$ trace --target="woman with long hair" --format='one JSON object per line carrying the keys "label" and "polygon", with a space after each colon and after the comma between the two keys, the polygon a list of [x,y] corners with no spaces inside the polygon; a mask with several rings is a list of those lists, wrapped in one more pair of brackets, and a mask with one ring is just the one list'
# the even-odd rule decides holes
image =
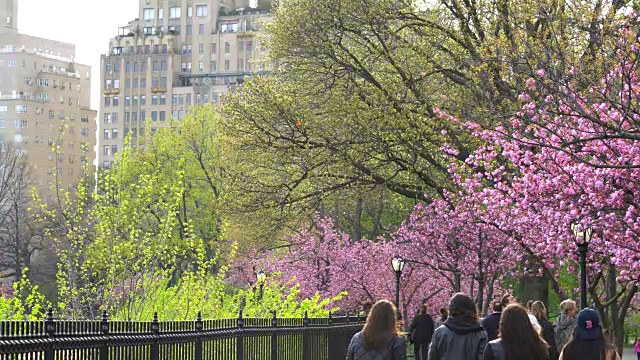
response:
{"label": "woman with long hair", "polygon": [[348,348],[347,356],[347,360],[376,360],[380,359],[389,360],[406,360],[406,348],[404,338],[398,334],[398,329],[396,321],[396,308],[392,303],[386,300],[380,300],[371,308],[365,324],[363,330],[354,335]]}
{"label": "woman with long hair", "polygon": [[549,346],[549,354],[550,360],[554,360],[558,359],[559,353],[555,340],[554,330],[553,326],[547,317],[547,311],[545,305],[540,301],[535,301],[531,307],[531,312],[536,318],[541,328],[541,333],[542,337]]}
{"label": "woman with long hair", "polygon": [[561,360],[612,360],[621,359],[616,351],[606,340],[603,333],[598,313],[594,310],[586,308],[580,311],[577,318],[577,327],[573,335],[569,341],[564,347],[559,358]]}
{"label": "woman with long hair", "polygon": [[538,333],[534,328],[529,318],[527,311],[521,306],[517,304],[511,304],[504,309],[501,316],[499,328],[499,338],[488,343],[485,349],[483,360],[549,360],[548,346]]}
{"label": "woman with long hair", "polygon": [[442,326],[438,327],[435,331],[429,349],[428,360],[480,360],[487,342],[487,334],[481,326],[480,327],[476,306],[472,299],[462,293],[457,293],[451,299],[449,303],[449,316]]}

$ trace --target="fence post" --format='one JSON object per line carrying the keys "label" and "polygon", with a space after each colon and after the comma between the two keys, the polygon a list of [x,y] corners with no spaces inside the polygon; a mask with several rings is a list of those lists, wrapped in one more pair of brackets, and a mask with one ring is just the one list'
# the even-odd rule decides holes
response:
{"label": "fence post", "polygon": [[45,320],[45,330],[49,337],[50,341],[45,351],[45,360],[54,360],[55,356],[55,323],[53,315],[53,309],[50,307],[48,310]]}
{"label": "fence post", "polygon": [[308,329],[310,323],[308,315],[308,311],[305,311],[304,317],[303,320],[303,360],[307,360],[311,358],[310,353],[310,335]]}
{"label": "fence post", "polygon": [[151,345],[150,354],[151,360],[159,360],[159,335],[158,337],[159,329],[159,324],[157,312],[154,312],[154,315],[153,320],[151,324],[151,330],[153,334],[154,338],[153,342]]}
{"label": "fence post", "polygon": [[199,311],[197,315],[196,326],[196,330],[198,334],[195,345],[195,360],[202,360],[203,355],[202,350],[203,346],[202,345],[202,336],[201,334],[203,329],[203,325],[202,321],[201,312]]}
{"label": "fence post", "polygon": [[100,348],[99,353],[99,360],[108,360],[109,345],[109,340],[108,336],[109,332],[108,315],[105,309],[102,314],[102,317],[100,325],[100,329],[103,335],[104,342]]}
{"label": "fence post", "polygon": [[272,329],[271,346],[271,360],[277,360],[278,356],[278,352],[277,341],[278,340],[277,327],[278,323],[277,318],[277,313],[274,309],[272,312],[272,319],[271,323],[273,330]]}
{"label": "fence post", "polygon": [[244,310],[240,309],[239,314],[237,321],[238,334],[236,340],[236,350],[237,360],[243,360],[244,357],[243,352],[243,331],[242,331],[244,326],[243,311]]}

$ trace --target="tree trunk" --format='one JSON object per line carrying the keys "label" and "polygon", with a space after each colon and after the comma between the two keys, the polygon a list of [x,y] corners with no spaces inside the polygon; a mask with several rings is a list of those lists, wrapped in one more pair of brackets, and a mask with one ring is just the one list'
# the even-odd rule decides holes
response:
{"label": "tree trunk", "polygon": [[362,236],[362,227],[361,223],[362,211],[362,207],[363,201],[361,197],[358,197],[356,203],[356,207],[353,222],[353,240],[354,242],[358,242],[361,240]]}
{"label": "tree trunk", "polygon": [[528,277],[521,277],[519,280],[519,286],[520,290],[518,296],[519,301],[523,304],[525,304],[530,300],[543,302],[547,307],[549,306],[548,302],[549,290],[549,279],[545,276],[530,276]]}

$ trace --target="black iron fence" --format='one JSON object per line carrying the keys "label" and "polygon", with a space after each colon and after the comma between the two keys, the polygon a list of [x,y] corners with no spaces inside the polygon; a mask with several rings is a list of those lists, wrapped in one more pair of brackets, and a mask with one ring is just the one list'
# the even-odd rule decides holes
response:
{"label": "black iron fence", "polygon": [[151,322],[109,321],[105,312],[99,321],[86,321],[55,320],[50,310],[45,321],[0,321],[0,360],[187,360],[328,360],[345,359],[347,347],[352,336],[362,329],[364,318],[357,316],[331,316],[324,318],[277,318],[275,314],[270,318],[243,318],[242,313],[235,319],[202,320],[199,314],[197,320],[160,322],[156,314]]}

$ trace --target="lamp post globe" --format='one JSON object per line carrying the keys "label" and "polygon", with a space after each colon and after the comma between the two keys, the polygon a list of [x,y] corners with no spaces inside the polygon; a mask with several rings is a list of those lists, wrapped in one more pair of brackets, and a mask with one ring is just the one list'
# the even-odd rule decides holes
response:
{"label": "lamp post globe", "polygon": [[586,258],[589,244],[592,238],[593,230],[591,227],[584,227],[576,222],[571,225],[571,231],[573,232],[578,250],[580,269],[580,275],[581,309],[587,308],[587,287],[586,264]]}

